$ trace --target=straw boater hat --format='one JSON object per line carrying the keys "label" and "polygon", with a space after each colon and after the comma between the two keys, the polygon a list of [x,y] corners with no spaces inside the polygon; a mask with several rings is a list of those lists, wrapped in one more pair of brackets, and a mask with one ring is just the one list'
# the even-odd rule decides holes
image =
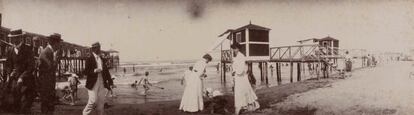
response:
{"label": "straw boater hat", "polygon": [[61,35],[57,33],[55,33],[51,35],[48,37],[49,42],[54,42],[55,43],[63,41],[61,38]]}
{"label": "straw boater hat", "polygon": [[223,95],[224,94],[220,91],[218,90],[214,90],[216,91],[213,91],[212,96],[214,97]]}
{"label": "straw boater hat", "polygon": [[98,42],[96,42],[92,44],[92,48],[100,47],[100,43]]}

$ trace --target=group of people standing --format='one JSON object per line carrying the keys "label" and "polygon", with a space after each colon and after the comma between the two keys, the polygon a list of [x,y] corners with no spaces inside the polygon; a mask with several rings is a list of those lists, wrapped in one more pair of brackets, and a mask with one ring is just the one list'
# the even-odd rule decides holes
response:
{"label": "group of people standing", "polygon": [[[2,110],[10,112],[19,113],[30,113],[33,102],[36,97],[40,97],[41,107],[41,112],[48,114],[53,113],[56,96],[55,95],[56,76],[57,64],[58,61],[56,56],[56,52],[59,48],[59,44],[63,41],[61,38],[60,34],[53,34],[48,37],[48,45],[40,53],[38,57],[35,55],[37,51],[35,47],[27,40],[23,40],[18,43],[12,44],[8,43],[10,47],[7,50],[7,54],[5,66],[5,75],[3,75],[2,84],[2,88],[1,93]],[[8,42],[2,41],[6,44]]]}
{"label": "group of people standing", "polygon": [[[59,61],[59,57],[58,53],[61,49],[60,45],[63,41],[60,34],[53,34],[47,37],[48,42],[47,46],[40,51],[40,54],[36,55],[38,50],[29,40],[24,39],[14,44],[3,41],[2,42],[9,45],[9,49],[6,50],[6,60],[4,68],[5,72],[0,80],[0,111],[10,112],[15,113],[30,114],[32,113],[31,109],[33,105],[34,100],[38,97],[40,101],[41,108],[41,113],[46,114],[54,114],[56,104],[58,104],[58,98],[56,95],[56,86],[57,70]],[[110,88],[113,84],[109,70],[106,64],[106,60],[101,55],[100,43],[94,43],[91,49],[92,51],[86,61],[84,73],[87,77],[85,86],[88,91],[88,102],[83,112],[84,115],[90,114],[96,109],[99,115],[104,115],[103,111],[105,102],[105,90]]]}
{"label": "group of people standing", "polygon": [[[245,55],[239,51],[241,46],[235,42],[231,47],[233,51],[233,60],[232,65],[233,70],[232,75],[234,78],[234,100],[235,114],[238,115],[242,110],[253,111],[259,108],[260,106],[257,100],[258,99],[249,81],[248,77],[247,66],[246,62]],[[184,91],[180,104],[179,109],[185,112],[198,112],[203,110],[204,108],[203,94],[204,90],[203,79],[207,77],[205,68],[208,63],[213,59],[209,54],[203,55],[203,59],[195,63],[194,66],[189,68],[185,73],[185,83],[183,82],[181,83],[186,85]]]}

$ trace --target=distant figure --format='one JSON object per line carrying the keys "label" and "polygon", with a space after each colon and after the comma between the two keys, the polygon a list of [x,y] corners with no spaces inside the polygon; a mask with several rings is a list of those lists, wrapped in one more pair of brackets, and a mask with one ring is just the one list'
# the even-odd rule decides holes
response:
{"label": "distant figure", "polygon": [[216,66],[217,72],[217,74],[220,70],[220,64],[219,62]]}
{"label": "distant figure", "polygon": [[273,76],[273,70],[274,72],[273,68],[275,68],[271,65],[270,64],[271,76],[272,78]]}
{"label": "distant figure", "polygon": [[371,59],[372,63],[371,67],[375,67],[377,62],[375,57],[373,56],[371,56]]}
{"label": "distant figure", "polygon": [[321,64],[322,74],[323,78],[328,78],[329,74],[328,68],[329,70],[329,65],[327,64],[331,63],[329,61],[325,62],[325,61]]}
{"label": "distant figure", "polygon": [[124,74],[123,75],[124,77],[127,71],[125,67],[123,69]]}
{"label": "distant figure", "polygon": [[371,58],[370,54],[368,54],[366,62],[367,62],[367,67],[371,67]]}
{"label": "distant figure", "polygon": [[132,86],[130,87],[137,88],[138,81],[136,79],[135,82],[130,85]]}
{"label": "distant figure", "polygon": [[209,54],[205,54],[207,55],[204,55],[202,60],[198,61],[194,64],[194,67],[191,73],[190,72],[187,74],[191,74],[187,77],[186,82],[186,86],[181,102],[179,109],[185,112],[196,112],[204,110],[203,95],[202,77],[205,77],[205,70],[207,63],[209,63],[212,59],[212,58]]}
{"label": "distant figure", "polygon": [[312,65],[309,61],[309,63],[307,63],[308,67],[308,71],[310,75],[313,75],[314,74],[313,69],[313,63]]}
{"label": "distant figure", "polygon": [[351,76],[352,68],[352,56],[350,56],[348,51],[346,51],[345,54],[346,54],[345,57],[345,71],[344,76],[346,77],[350,77]]}
{"label": "distant figure", "polygon": [[146,70],[145,75],[143,78],[142,77],[138,84],[139,85],[142,83],[144,90],[144,95],[148,95],[147,94],[150,89],[150,85],[151,87],[152,85],[149,81],[148,74],[149,76],[149,72],[147,71]]}

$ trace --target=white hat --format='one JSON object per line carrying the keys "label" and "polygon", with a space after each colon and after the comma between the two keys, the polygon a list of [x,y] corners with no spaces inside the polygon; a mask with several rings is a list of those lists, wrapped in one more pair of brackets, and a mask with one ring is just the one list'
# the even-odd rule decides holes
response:
{"label": "white hat", "polygon": [[223,95],[219,90],[215,90],[213,93],[213,97],[214,97],[218,96]]}

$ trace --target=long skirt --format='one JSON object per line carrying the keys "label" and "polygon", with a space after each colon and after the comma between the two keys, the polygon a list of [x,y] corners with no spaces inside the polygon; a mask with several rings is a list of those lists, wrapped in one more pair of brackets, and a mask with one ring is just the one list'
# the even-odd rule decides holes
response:
{"label": "long skirt", "polygon": [[253,111],[259,108],[260,106],[256,99],[258,99],[253,89],[250,84],[249,79],[248,81],[248,76],[244,75],[245,76],[235,76],[235,87],[234,91],[235,99],[235,107],[240,107],[238,108],[246,109],[249,111]]}
{"label": "long skirt", "polygon": [[204,106],[202,92],[202,86],[200,77],[192,75],[188,77],[186,77],[186,85],[181,101],[180,105],[179,110],[182,110],[186,112],[197,112],[203,110]]}

